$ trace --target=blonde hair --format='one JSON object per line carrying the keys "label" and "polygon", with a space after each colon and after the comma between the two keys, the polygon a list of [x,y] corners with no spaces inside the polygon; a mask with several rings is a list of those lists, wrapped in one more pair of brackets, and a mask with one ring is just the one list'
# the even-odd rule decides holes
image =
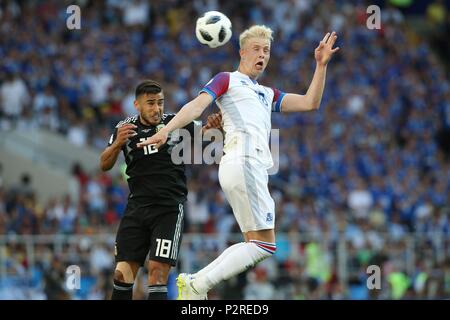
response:
{"label": "blonde hair", "polygon": [[239,42],[240,48],[244,48],[243,47],[247,41],[251,38],[261,38],[266,39],[270,41],[273,41],[273,35],[272,37],[273,31],[269,28],[264,25],[255,25],[247,29],[243,32],[241,34],[239,38]]}

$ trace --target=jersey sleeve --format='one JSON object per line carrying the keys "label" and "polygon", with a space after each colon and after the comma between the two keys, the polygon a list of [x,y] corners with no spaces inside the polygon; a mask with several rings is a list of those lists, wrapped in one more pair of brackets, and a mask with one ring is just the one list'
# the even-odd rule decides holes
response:
{"label": "jersey sleeve", "polygon": [[200,93],[205,92],[211,95],[214,101],[220,97],[222,95],[228,91],[230,79],[230,74],[227,72],[220,72],[209,81],[203,88],[200,92]]}
{"label": "jersey sleeve", "polygon": [[116,127],[113,133],[110,137],[109,141],[108,142],[108,146],[111,146],[115,140],[117,136],[117,130],[118,130]]}
{"label": "jersey sleeve", "polygon": [[282,101],[286,93],[283,92],[275,88],[270,88],[273,90],[274,94],[273,100],[272,103],[272,112],[281,112],[281,107]]}
{"label": "jersey sleeve", "polygon": [[176,115],[175,113],[172,113],[168,114],[164,114],[163,117],[163,122],[165,125],[173,119]]}

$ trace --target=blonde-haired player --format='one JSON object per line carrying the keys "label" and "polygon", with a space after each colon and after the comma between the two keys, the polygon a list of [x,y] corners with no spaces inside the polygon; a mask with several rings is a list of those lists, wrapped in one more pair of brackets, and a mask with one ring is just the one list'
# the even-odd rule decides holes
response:
{"label": "blonde-haired player", "polygon": [[219,165],[219,181],[246,241],[235,244],[228,248],[215,260],[195,274],[180,274],[177,280],[179,291],[179,299],[197,300],[206,299],[208,291],[222,280],[228,279],[242,272],[274,254],[276,250],[274,225],[275,219],[275,205],[268,189],[268,176],[267,169],[273,165],[269,147],[269,138],[271,127],[271,112],[298,112],[319,109],[325,83],[327,65],[332,56],[339,48],[332,49],[337,37],[335,32],[326,34],[315,50],[316,69],[306,94],[285,93],[277,89],[261,85],[256,81],[268,65],[270,56],[272,37],[272,30],[266,26],[256,25],[244,31],[240,36],[240,62],[237,72],[221,72],[208,82],[197,97],[185,105],[165,127],[141,145],[155,144],[160,145],[166,141],[170,132],[185,125],[200,115],[214,100],[221,110],[225,135],[224,154]]}

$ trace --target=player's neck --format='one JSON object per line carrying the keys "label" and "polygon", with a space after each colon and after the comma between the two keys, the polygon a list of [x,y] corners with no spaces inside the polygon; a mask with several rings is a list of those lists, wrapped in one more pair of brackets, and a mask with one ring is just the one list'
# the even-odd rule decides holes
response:
{"label": "player's neck", "polygon": [[258,76],[251,75],[251,73],[245,70],[244,66],[241,64],[240,64],[237,71],[243,74],[248,76],[250,79],[255,81],[257,80]]}

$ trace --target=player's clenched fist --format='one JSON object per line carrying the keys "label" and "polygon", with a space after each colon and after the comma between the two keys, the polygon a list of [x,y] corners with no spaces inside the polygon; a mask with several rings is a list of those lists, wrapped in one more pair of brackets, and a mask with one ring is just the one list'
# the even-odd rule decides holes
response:
{"label": "player's clenched fist", "polygon": [[135,130],[137,126],[133,124],[125,124],[121,126],[120,126],[117,131],[117,135],[114,143],[121,147],[126,143],[128,139],[136,135],[137,134]]}
{"label": "player's clenched fist", "polygon": [[219,113],[216,113],[209,115],[207,119],[207,123],[203,128],[203,132],[204,132],[209,129],[213,128],[217,129],[222,130],[222,117],[221,112],[217,112]]}

